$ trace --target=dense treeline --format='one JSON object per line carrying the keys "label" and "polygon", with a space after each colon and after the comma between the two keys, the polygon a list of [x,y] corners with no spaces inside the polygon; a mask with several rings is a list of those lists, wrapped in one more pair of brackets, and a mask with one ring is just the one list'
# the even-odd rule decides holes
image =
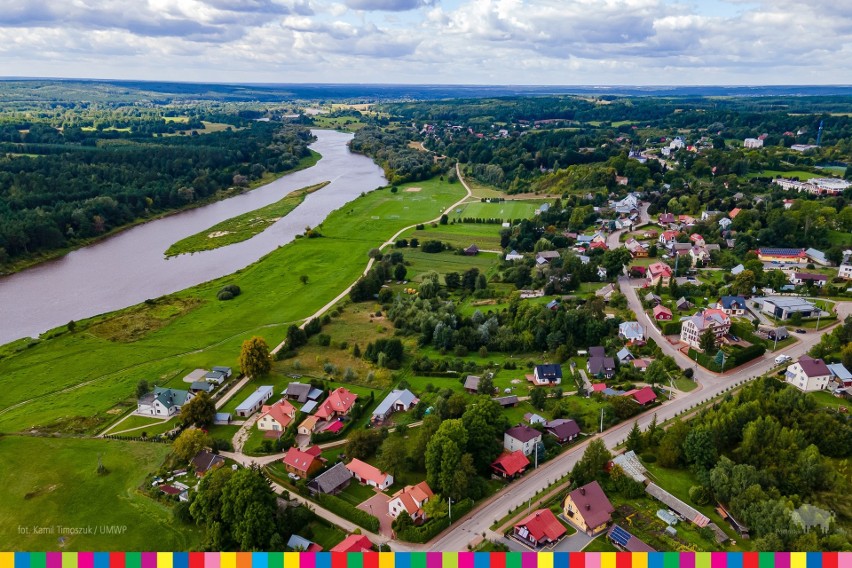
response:
{"label": "dense treeline", "polygon": [[[33,254],[62,248],[158,213],[178,209],[234,186],[244,186],[268,172],[277,173],[294,168],[302,158],[310,155],[307,145],[313,139],[308,131],[297,127],[257,122],[249,128],[185,137],[133,138],[113,143],[99,138],[96,145],[84,145],[76,135],[101,136],[101,132],[84,132],[77,128],[66,135],[49,126],[32,126],[27,134],[12,133],[18,140],[0,145],[7,154],[0,158],[0,264]],[[114,131],[107,131],[105,138],[113,137]]]}
{"label": "dense treeline", "polygon": [[350,143],[350,150],[369,156],[382,167],[389,182],[393,184],[427,179],[436,175],[442,171],[442,166],[436,162],[431,154],[417,150],[408,146],[409,142],[413,139],[413,133],[407,132],[403,129],[393,129],[383,130],[377,127],[368,126],[358,131]]}
{"label": "dense treeline", "polygon": [[[820,409],[810,396],[771,378],[763,378],[744,388],[737,395],[729,395],[688,423],[677,421],[664,432],[659,429],[649,431],[641,442],[633,441],[634,450],[655,448],[660,464],[666,467],[690,467],[700,483],[690,490],[690,499],[701,505],[718,501],[728,506],[736,518],[748,525],[759,550],[848,550],[850,545],[842,526],[848,526],[852,515],[848,478],[834,467],[832,460],[846,460],[852,453],[852,425],[848,416]],[[830,525],[826,518],[826,532],[808,531],[798,521],[806,520],[804,511],[811,505],[836,513],[836,517]]]}

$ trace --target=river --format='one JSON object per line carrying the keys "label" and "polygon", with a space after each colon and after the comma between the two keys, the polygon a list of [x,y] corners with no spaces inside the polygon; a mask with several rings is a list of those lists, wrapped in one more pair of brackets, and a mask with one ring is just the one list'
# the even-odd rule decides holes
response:
{"label": "river", "polygon": [[[322,159],[313,167],[289,174],[255,190],[198,208],[148,222],[56,259],[0,279],[0,345],[22,337],[35,337],[45,331],[67,323],[125,307],[199,284],[229,274],[254,262],[276,248],[290,242],[308,226],[317,226],[331,212],[366,192],[386,184],[382,170],[368,158],[349,151],[347,144],[353,135],[326,130],[314,130],[318,140],[309,147],[322,155]],[[310,195],[291,213],[251,239],[214,250],[165,258],[163,253],[174,242],[204,230],[224,220],[275,202],[293,190],[330,180],[328,186]]]}

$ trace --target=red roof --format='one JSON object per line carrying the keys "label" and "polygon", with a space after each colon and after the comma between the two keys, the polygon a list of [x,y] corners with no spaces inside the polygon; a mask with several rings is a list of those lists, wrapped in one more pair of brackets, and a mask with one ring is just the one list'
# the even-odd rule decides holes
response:
{"label": "red roof", "polygon": [[531,463],[522,450],[517,450],[514,452],[502,454],[500,457],[491,464],[492,468],[493,468],[506,473],[506,475],[513,476],[521,472]]}
{"label": "red roof", "polygon": [[388,475],[377,468],[356,458],[355,458],[345,467],[348,469],[357,477],[365,481],[372,481],[380,486],[383,485]]}
{"label": "red roof", "polygon": [[530,535],[538,542],[547,541],[555,541],[562,537],[567,532],[565,528],[558,520],[554,514],[550,509],[540,509],[527,516],[515,525],[516,529],[524,527],[528,530]]}
{"label": "red roof", "polygon": [[734,208],[729,212],[729,216],[732,220],[733,219],[742,211],[741,208]]}
{"label": "red roof", "polygon": [[319,457],[321,455],[322,451],[322,450],[318,445],[314,445],[303,451],[307,454],[315,457]]}
{"label": "red roof", "polygon": [[282,426],[282,428],[286,428],[295,416],[296,410],[294,406],[286,399],[282,399],[274,404],[262,406],[262,410],[259,419],[261,419],[265,416],[268,415]]}
{"label": "red roof", "polygon": [[636,392],[629,393],[640,405],[644,405],[657,399],[657,395],[650,386],[646,386],[635,391]]}
{"label": "red roof", "polygon": [[340,414],[348,414],[358,396],[343,387],[339,387],[332,392],[327,399],[320,404],[315,414],[318,418],[327,420],[332,417],[335,413]]}
{"label": "red roof", "polygon": [[606,384],[602,383],[597,383],[592,385],[592,390],[595,392],[600,392],[604,391],[607,387]]}
{"label": "red roof", "polygon": [[161,492],[171,495],[177,495],[181,493],[181,490],[171,485],[161,485],[159,488]]}
{"label": "red roof", "polygon": [[595,249],[600,249],[607,250],[608,247],[604,241],[595,241],[591,243],[590,248]]}
{"label": "red roof", "polygon": [[330,549],[330,552],[368,552],[372,550],[373,543],[364,535],[353,535],[348,536],[340,543]]}
{"label": "red roof", "polygon": [[297,448],[292,448],[287,451],[282,460],[283,463],[300,471],[307,472],[311,466],[317,459],[317,457]]}
{"label": "red roof", "polygon": [[659,316],[666,315],[670,319],[672,318],[672,314],[671,310],[666,307],[662,305],[658,305],[653,308],[653,315],[655,319],[660,319]]}
{"label": "red roof", "polygon": [[324,431],[334,433],[340,432],[343,428],[343,422],[339,420],[336,420],[328,426]]}

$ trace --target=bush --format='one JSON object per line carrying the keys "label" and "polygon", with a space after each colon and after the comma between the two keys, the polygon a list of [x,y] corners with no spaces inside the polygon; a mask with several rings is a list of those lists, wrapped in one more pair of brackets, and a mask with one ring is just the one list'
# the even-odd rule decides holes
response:
{"label": "bush", "polygon": [[331,342],[331,338],[329,335],[325,334],[319,334],[317,337],[318,343],[320,346],[324,346],[325,347],[330,346]]}
{"label": "bush", "polygon": [[[428,521],[419,527],[415,526],[404,529],[397,533],[397,538],[402,541],[417,543],[424,543],[429,541],[451,525],[449,517],[442,517],[442,518]],[[472,509],[474,502],[470,499],[466,499],[454,505],[452,510],[454,518],[458,520]]]}
{"label": "bush", "polygon": [[221,301],[225,301],[233,299],[234,297],[232,293],[223,290],[223,291],[218,292],[217,297],[217,299]]}
{"label": "bush", "polygon": [[654,463],[658,460],[657,459],[656,455],[648,453],[649,454],[643,454],[642,456],[642,460],[647,463]]}
{"label": "bush", "polygon": [[379,531],[380,526],[378,518],[355,507],[349,503],[335,496],[324,494],[318,496],[318,503],[330,511],[374,533]]}
{"label": "bush", "polygon": [[235,285],[225,285],[217,294],[217,298],[222,301],[226,301],[232,299],[237,296],[241,294],[241,290],[239,286]]}

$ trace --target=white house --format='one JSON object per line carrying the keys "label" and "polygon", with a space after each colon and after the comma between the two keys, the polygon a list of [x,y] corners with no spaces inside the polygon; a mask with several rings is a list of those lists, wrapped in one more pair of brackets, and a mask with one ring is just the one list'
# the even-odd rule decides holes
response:
{"label": "white house", "polygon": [[377,468],[356,458],[349,463],[346,467],[360,483],[372,486],[384,491],[393,484],[394,479],[391,474],[383,472]]}
{"label": "white house", "polygon": [[624,322],[619,325],[619,337],[626,341],[644,341],[644,327],[639,322],[633,321],[628,322]]}
{"label": "white house", "polygon": [[513,250],[507,254],[505,258],[506,261],[512,261],[523,260],[524,256],[523,255],[518,253],[516,250]]}
{"label": "white house", "polygon": [[764,140],[757,138],[746,138],[744,140],[743,147],[751,149],[762,148],[764,144]]}
{"label": "white house", "polygon": [[394,494],[390,501],[388,501],[388,515],[395,519],[402,511],[406,511],[411,518],[416,523],[425,520],[425,513],[422,506],[434,495],[426,481],[423,481],[418,484],[413,486],[410,485]]}
{"label": "white house", "polygon": [[297,411],[295,407],[285,398],[271,405],[266,405],[262,406],[261,413],[257,423],[258,429],[262,431],[283,432],[292,422],[295,418]]}
{"label": "white house", "polygon": [[155,387],[154,392],[146,394],[138,400],[137,413],[140,414],[158,416],[172,416],[179,413],[183,405],[194,398],[194,394],[188,391],[159,387]]}
{"label": "white house", "polygon": [[517,425],[507,430],[504,434],[504,448],[510,452],[521,450],[527,456],[531,455],[536,448],[537,444],[542,441],[542,433],[539,431],[527,425]]}
{"label": "white house", "polygon": [[681,332],[681,341],[696,349],[700,349],[700,337],[707,329],[711,329],[714,333],[715,339],[717,345],[721,342],[721,338],[729,332],[731,325],[730,317],[723,311],[718,309],[706,309],[683,321]]}
{"label": "white house", "polygon": [[399,411],[403,412],[411,409],[418,404],[419,400],[409,389],[402,390],[393,390],[379,405],[372,413],[372,420],[376,422],[381,422],[387,419],[393,413]]}
{"label": "white house", "polygon": [[785,374],[785,378],[786,382],[799,389],[806,392],[826,389],[832,376],[831,371],[822,359],[813,359],[807,356],[802,356],[799,361],[789,366]]}

